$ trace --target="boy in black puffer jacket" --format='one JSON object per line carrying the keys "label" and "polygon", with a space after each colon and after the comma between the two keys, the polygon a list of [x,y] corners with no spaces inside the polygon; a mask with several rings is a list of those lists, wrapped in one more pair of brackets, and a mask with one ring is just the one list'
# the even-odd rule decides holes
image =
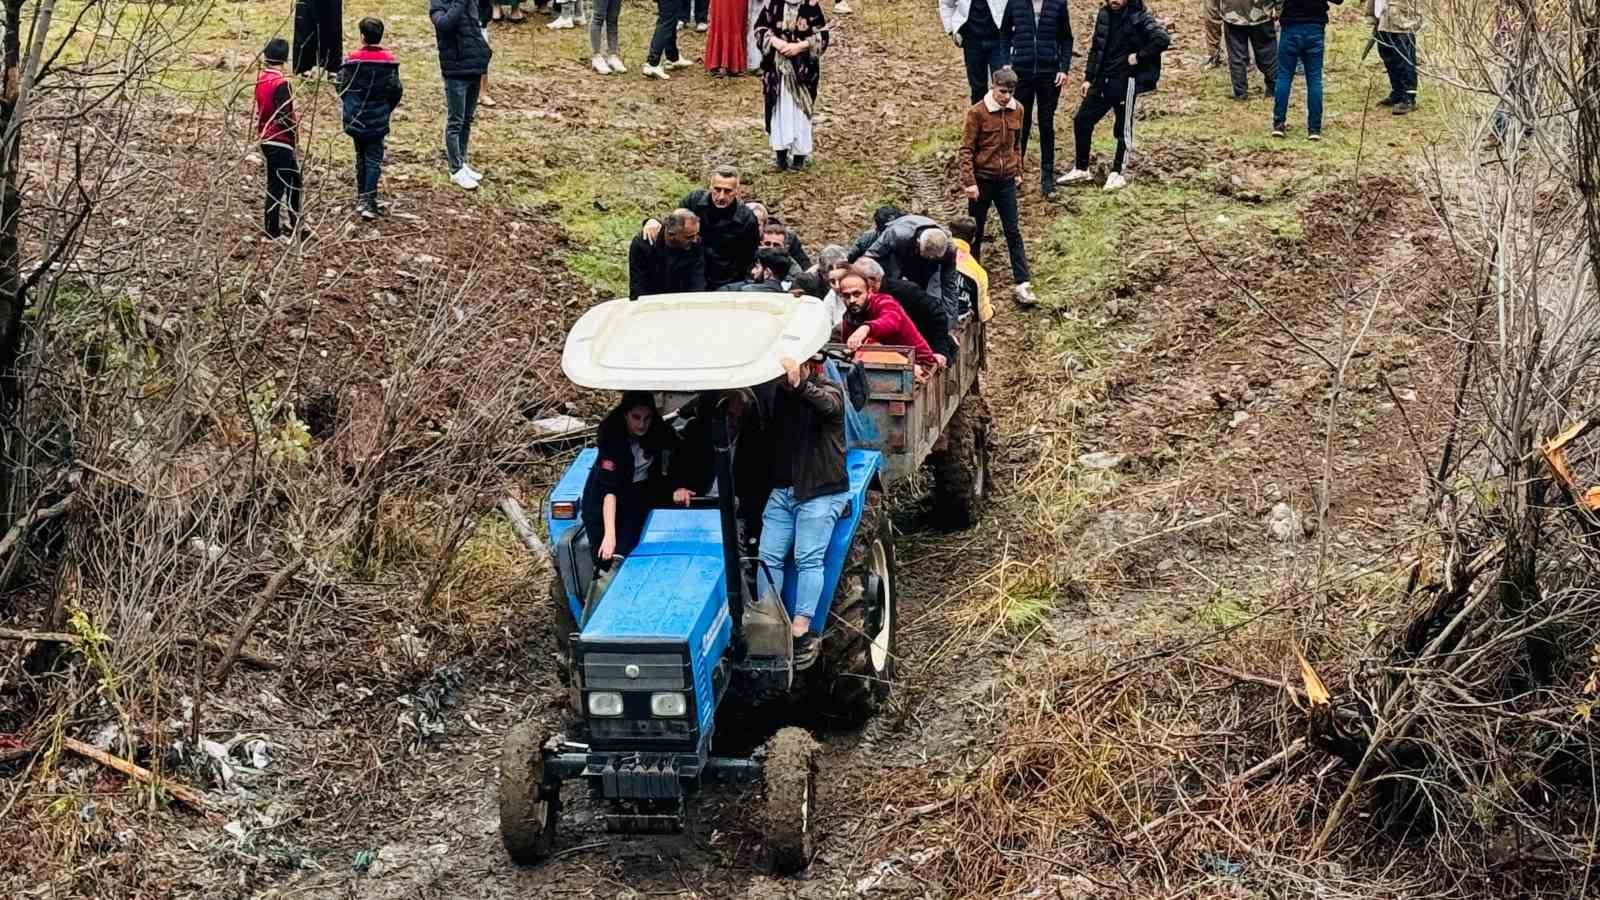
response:
{"label": "boy in black puffer jacket", "polygon": [[1099,10],[1087,60],[1080,107],[1074,118],[1076,156],[1073,168],[1057,182],[1066,184],[1090,179],[1087,169],[1094,129],[1107,112],[1114,112],[1117,146],[1112,168],[1104,186],[1107,191],[1118,190],[1126,185],[1123,169],[1130,138],[1135,95],[1155,90],[1160,76],[1161,56],[1170,44],[1170,37],[1146,8],[1143,0],[1106,0],[1106,4]]}
{"label": "boy in black puffer jacket", "polygon": [[385,139],[389,131],[391,114],[402,98],[403,87],[398,74],[399,61],[381,45],[385,26],[380,19],[366,17],[358,24],[363,46],[344,60],[337,83],[342,102],[342,121],[344,130],[354,141],[357,196],[357,209],[363,219],[372,220],[379,214],[377,191],[385,149]]}

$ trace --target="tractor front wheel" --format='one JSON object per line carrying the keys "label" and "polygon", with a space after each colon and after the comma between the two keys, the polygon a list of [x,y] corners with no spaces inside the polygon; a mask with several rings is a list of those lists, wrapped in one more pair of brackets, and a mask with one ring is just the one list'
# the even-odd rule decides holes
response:
{"label": "tractor front wheel", "polygon": [[816,757],[819,747],[815,739],[802,728],[788,727],[778,731],[771,741],[763,767],[766,800],[765,811],[765,829],[771,871],[778,876],[802,871],[809,863],[813,847],[812,823],[815,819],[815,803]]}
{"label": "tractor front wheel", "polygon": [[547,857],[553,844],[560,808],[560,782],[546,777],[541,752],[541,741],[533,723],[525,722],[514,726],[508,733],[502,748],[499,795],[501,837],[509,855],[514,862],[525,865],[537,863]]}

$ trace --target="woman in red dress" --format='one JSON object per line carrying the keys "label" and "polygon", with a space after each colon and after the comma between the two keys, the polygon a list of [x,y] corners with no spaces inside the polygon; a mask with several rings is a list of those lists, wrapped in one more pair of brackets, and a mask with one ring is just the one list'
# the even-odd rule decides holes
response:
{"label": "woman in red dress", "polygon": [[738,75],[746,71],[748,63],[746,42],[748,27],[748,12],[746,0],[711,0],[710,25],[704,50],[704,63],[706,70],[714,75]]}

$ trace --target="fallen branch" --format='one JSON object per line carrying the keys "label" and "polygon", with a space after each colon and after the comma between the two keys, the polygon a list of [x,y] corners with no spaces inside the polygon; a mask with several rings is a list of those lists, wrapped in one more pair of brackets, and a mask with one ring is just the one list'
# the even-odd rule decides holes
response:
{"label": "fallen branch", "polygon": [[35,631],[0,627],[0,640],[35,641],[49,643],[75,643],[80,640],[79,636],[67,633],[43,631]]}
{"label": "fallen branch", "polygon": [[307,557],[302,555],[273,574],[236,631],[223,657],[211,673],[212,680],[219,680],[225,675],[239,656],[244,643],[267,608],[283,587],[307,561]]}
{"label": "fallen branch", "polygon": [[64,747],[82,756],[137,780],[157,786],[184,805],[210,819],[215,817],[207,810],[203,797],[195,790],[181,784],[163,779],[143,767],[124,759],[114,756],[86,743],[64,736],[61,743]]}
{"label": "fallen branch", "polygon": [[[242,648],[236,651],[237,661],[259,669],[268,670],[277,670],[283,668],[282,662],[254,651]],[[225,657],[229,651],[229,647],[216,638],[205,639],[190,635],[183,635],[175,639],[177,644],[191,648],[202,647]]]}
{"label": "fallen branch", "polygon": [[499,508],[505,515],[523,543],[545,567],[554,570],[549,552],[530,523],[523,508],[515,498],[508,494],[500,500]]}
{"label": "fallen branch", "polygon": [[[1244,786],[1254,779],[1288,762],[1306,749],[1306,739],[1297,738],[1282,750],[1233,778],[1225,785],[1224,790],[1234,790]],[[1142,835],[1147,836],[1157,828],[1173,818],[1187,811],[1186,809],[1174,809],[1147,824],[1138,827],[1122,836],[1121,841],[1127,844]]]}
{"label": "fallen branch", "polygon": [[67,512],[76,501],[78,495],[75,489],[51,506],[34,509],[14,524],[0,541],[0,558],[8,554],[19,540],[36,524],[59,517]]}

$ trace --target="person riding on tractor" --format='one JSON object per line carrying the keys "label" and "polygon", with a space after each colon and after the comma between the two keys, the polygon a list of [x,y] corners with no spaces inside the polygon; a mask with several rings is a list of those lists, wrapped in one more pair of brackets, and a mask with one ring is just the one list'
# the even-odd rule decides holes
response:
{"label": "person riding on tractor", "polygon": [[615,556],[629,554],[638,543],[650,508],[664,504],[668,498],[667,473],[670,455],[680,444],[673,430],[661,421],[653,393],[629,390],[597,429],[598,457],[585,482],[582,511],[585,528],[592,542],[597,569],[608,567]]}

